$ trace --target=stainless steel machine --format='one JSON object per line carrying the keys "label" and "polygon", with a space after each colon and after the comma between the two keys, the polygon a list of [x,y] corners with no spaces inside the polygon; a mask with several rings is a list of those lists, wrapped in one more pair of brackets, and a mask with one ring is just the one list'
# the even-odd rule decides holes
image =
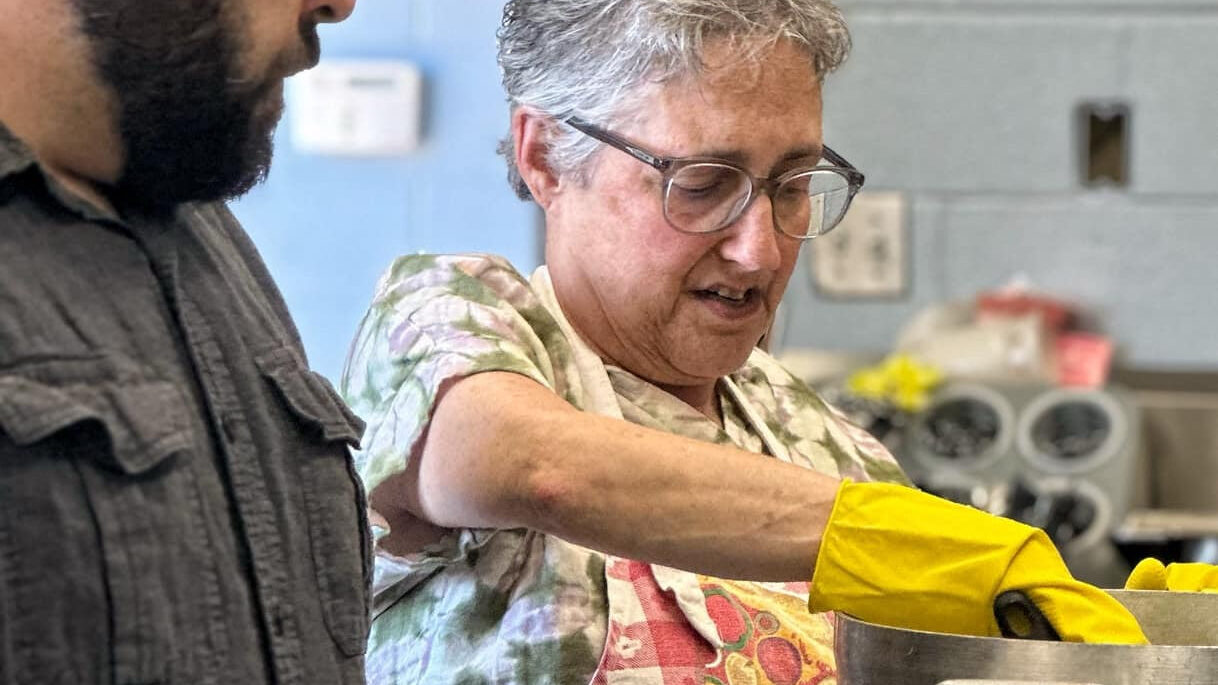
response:
{"label": "stainless steel machine", "polygon": [[1107,588],[1121,585],[1129,569],[1111,541],[1111,533],[1129,512],[1134,485],[1139,422],[1137,409],[1124,393],[1116,389],[1076,389],[1037,384],[959,382],[946,385],[935,394],[930,405],[906,427],[896,453],[906,471],[924,490],[1044,528],[1057,544],[1076,576]]}
{"label": "stainless steel machine", "polygon": [[948,635],[880,626],[837,614],[835,651],[840,685],[1218,685],[1218,594],[1136,591],[1111,591],[1138,618],[1152,645],[1089,644]]}

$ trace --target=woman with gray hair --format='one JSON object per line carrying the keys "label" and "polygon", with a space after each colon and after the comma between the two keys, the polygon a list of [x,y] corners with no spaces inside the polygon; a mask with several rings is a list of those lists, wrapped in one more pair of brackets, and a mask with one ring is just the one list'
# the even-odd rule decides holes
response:
{"label": "woman with gray hair", "polygon": [[821,611],[837,608],[883,624],[977,634],[999,634],[993,600],[1008,589],[1027,593],[1067,640],[1141,641],[1137,623],[1104,594],[1071,578],[1043,533],[914,491],[888,453],[759,348],[804,243],[836,227],[864,176],[821,140],[821,82],[848,53],[849,36],[837,9],[825,0],[516,0],[507,4],[500,36],[500,61],[511,108],[511,135],[503,146],[514,187],[544,211],[546,264],[527,279],[500,258],[476,255],[404,257],[385,274],[353,346],[342,386],[349,403],[370,423],[358,464],[369,491],[377,542],[374,615],[367,670],[372,683],[813,683],[834,677],[832,622]]}

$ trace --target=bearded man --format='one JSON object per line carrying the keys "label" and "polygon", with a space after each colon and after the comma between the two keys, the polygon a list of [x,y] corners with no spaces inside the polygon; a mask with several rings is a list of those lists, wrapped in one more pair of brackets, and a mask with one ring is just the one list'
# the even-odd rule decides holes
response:
{"label": "bearded man", "polygon": [[348,454],[363,430],[325,380],[308,369],[297,332],[254,247],[222,202],[245,192],[265,176],[271,157],[271,135],[283,109],[283,80],[319,59],[317,24],[344,20],[355,0],[0,0],[0,266],[0,684],[95,683],[362,683],[370,570],[363,497]]}

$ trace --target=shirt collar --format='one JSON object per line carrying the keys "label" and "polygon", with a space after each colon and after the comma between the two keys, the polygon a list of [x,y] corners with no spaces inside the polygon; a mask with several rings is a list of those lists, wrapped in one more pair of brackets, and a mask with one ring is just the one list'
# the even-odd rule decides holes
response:
{"label": "shirt collar", "polygon": [[36,165],[36,161],[31,151],[9,131],[4,124],[0,121],[0,182],[29,168]]}
{"label": "shirt collar", "polygon": [[117,217],[97,207],[67,190],[44,169],[32,151],[7,128],[4,124],[0,121],[0,191],[7,184],[32,168],[37,169],[48,193],[67,209],[90,221],[108,221],[122,223]]}

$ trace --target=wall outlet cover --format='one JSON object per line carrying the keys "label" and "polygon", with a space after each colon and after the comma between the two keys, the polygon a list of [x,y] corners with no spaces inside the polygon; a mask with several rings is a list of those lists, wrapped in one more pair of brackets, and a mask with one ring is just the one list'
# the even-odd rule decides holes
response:
{"label": "wall outlet cover", "polygon": [[819,292],[829,297],[852,298],[892,298],[901,296],[906,292],[909,271],[906,232],[907,200],[904,193],[892,191],[863,191],[856,196],[847,214],[833,231],[812,241],[812,259],[808,260],[813,283]]}

